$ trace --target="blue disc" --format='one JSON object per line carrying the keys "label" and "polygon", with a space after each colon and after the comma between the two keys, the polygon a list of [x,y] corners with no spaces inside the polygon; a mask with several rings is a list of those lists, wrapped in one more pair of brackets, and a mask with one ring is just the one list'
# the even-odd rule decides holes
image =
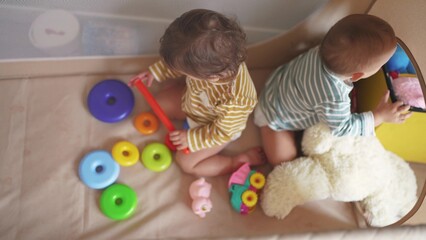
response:
{"label": "blue disc", "polygon": [[134,105],[134,97],[133,93],[129,87],[124,83],[118,80],[111,79],[107,80],[104,80],[98,83],[91,89],[87,98],[87,102],[90,113],[97,119],[103,122],[112,123],[118,122],[124,119],[130,115],[133,109]]}
{"label": "blue disc", "polygon": [[110,153],[106,151],[102,150],[97,150],[89,153],[84,156],[80,163],[79,168],[79,174],[80,178],[84,184],[91,188],[96,189],[101,189],[105,188],[114,183],[117,179],[119,175],[120,169],[119,165],[113,159]]}

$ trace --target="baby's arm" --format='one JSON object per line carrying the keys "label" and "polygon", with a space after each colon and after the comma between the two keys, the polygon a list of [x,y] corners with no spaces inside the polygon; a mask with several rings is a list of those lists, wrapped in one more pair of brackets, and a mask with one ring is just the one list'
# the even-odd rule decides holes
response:
{"label": "baby's arm", "polygon": [[149,66],[149,70],[156,80],[160,82],[169,79],[173,79],[181,76],[183,75],[179,73],[168,68],[164,62],[160,60],[160,61],[157,62]]}
{"label": "baby's arm", "polygon": [[411,106],[406,105],[401,101],[397,101],[393,103],[389,103],[389,91],[387,91],[385,95],[382,98],[375,110],[373,111],[375,123],[375,127],[385,122],[396,123],[402,123],[408,118],[412,115],[412,113],[408,111],[410,107]]}
{"label": "baby's arm", "polygon": [[151,71],[145,71],[132,78],[128,84],[131,87],[135,86],[136,81],[140,80],[139,79],[149,87],[151,86],[153,81],[154,77],[150,72]]}
{"label": "baby's arm", "polygon": [[349,135],[354,136],[369,136],[374,135],[374,117],[372,112],[356,113],[351,113],[350,108],[350,102],[346,101],[341,102],[326,102],[319,104],[316,108],[316,112],[320,119],[320,121],[326,123],[330,128],[334,136],[339,136]]}
{"label": "baby's arm", "polygon": [[329,102],[323,103],[318,106],[316,111],[322,121],[326,123],[331,129],[333,134],[338,136],[349,135],[355,136],[358,135],[364,136],[369,135],[374,135],[374,128],[384,122],[402,123],[411,116],[411,112],[407,113],[409,106],[404,105],[400,100],[394,103],[389,103],[389,90],[383,97],[376,108],[373,112],[355,113],[350,113],[350,102]]}
{"label": "baby's arm", "polygon": [[160,60],[160,61],[157,62],[148,67],[150,69],[139,74],[131,80],[128,84],[129,86],[133,86],[135,82],[139,79],[140,79],[149,87],[151,86],[154,79],[155,79],[160,82],[169,79],[177,78],[183,75],[181,74],[171,70],[166,66],[164,62]]}

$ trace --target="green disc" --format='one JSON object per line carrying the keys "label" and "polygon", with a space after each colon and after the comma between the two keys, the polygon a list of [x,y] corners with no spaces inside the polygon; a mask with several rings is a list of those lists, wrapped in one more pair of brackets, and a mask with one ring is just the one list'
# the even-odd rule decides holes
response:
{"label": "green disc", "polygon": [[145,167],[152,171],[156,172],[160,172],[165,170],[171,165],[172,161],[172,155],[168,147],[165,145],[161,143],[149,143],[143,150],[141,157],[141,159]]}
{"label": "green disc", "polygon": [[126,185],[122,184],[113,184],[104,190],[100,198],[100,207],[102,212],[108,217],[114,220],[123,220],[131,216],[134,212],[136,208],[137,204],[137,197],[136,193],[133,189]]}

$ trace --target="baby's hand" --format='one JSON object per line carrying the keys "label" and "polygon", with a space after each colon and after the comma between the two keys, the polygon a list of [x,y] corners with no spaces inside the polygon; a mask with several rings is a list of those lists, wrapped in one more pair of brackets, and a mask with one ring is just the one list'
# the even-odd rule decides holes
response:
{"label": "baby's hand", "polygon": [[387,91],[385,95],[384,95],[376,108],[373,112],[375,121],[375,126],[377,126],[384,122],[395,123],[402,123],[408,118],[412,115],[412,113],[408,111],[410,107],[411,106],[406,105],[401,101],[397,101],[393,103],[389,103],[389,91]]}
{"label": "baby's hand", "polygon": [[151,86],[154,79],[153,75],[149,72],[151,71],[146,71],[139,74],[131,79],[128,84],[131,87],[133,87],[137,81],[141,80],[145,85],[149,87]]}
{"label": "baby's hand", "polygon": [[170,139],[173,144],[174,145],[175,145],[177,150],[183,150],[188,148],[187,133],[187,131],[185,130],[175,130],[177,131],[170,132]]}

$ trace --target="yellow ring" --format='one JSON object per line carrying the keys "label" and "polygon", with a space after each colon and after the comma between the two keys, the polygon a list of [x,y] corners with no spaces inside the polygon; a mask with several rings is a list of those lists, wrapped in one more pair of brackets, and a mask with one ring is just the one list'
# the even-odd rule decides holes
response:
{"label": "yellow ring", "polygon": [[120,141],[113,146],[112,151],[112,155],[116,162],[123,166],[131,166],[137,163],[139,159],[140,154],[138,148],[133,144],[127,141]]}
{"label": "yellow ring", "polygon": [[256,172],[255,173],[251,175],[250,180],[250,184],[255,188],[259,190],[260,189],[264,187],[265,183],[266,182],[265,177],[262,173]]}

